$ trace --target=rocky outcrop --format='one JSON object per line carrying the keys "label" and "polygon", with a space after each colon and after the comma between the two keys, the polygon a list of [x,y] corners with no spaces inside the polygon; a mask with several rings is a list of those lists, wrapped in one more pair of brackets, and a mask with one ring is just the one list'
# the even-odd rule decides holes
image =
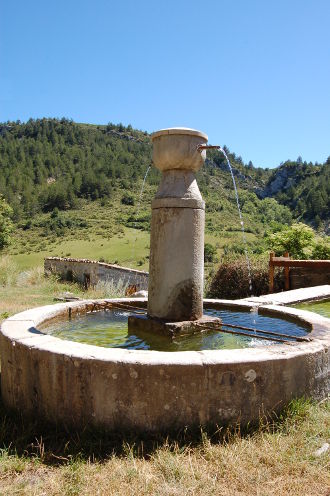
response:
{"label": "rocky outcrop", "polygon": [[299,165],[291,166],[287,166],[283,165],[274,171],[274,172],[264,189],[258,190],[257,195],[261,198],[271,197],[274,196],[281,191],[284,191],[289,188],[295,185],[296,182],[297,172],[299,168]]}

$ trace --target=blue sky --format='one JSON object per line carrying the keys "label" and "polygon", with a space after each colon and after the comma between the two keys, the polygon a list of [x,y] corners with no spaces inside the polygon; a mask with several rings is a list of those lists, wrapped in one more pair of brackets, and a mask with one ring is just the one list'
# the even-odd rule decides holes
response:
{"label": "blue sky", "polygon": [[289,158],[294,159],[300,154],[304,160],[323,162],[330,154],[330,0],[193,0],[161,1],[105,0],[0,0],[0,121],[45,117],[67,117],[79,122],[99,123],[118,122],[151,132],[164,127],[185,126],[199,129],[207,133],[212,144],[225,144],[246,162],[252,160],[255,166],[273,167]]}

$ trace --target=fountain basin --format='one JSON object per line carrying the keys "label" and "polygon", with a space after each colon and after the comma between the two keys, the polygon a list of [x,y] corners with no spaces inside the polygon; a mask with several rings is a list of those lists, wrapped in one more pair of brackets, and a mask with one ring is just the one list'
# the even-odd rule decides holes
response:
{"label": "fountain basin", "polygon": [[176,169],[185,170],[190,170],[197,172],[202,166],[206,157],[206,150],[198,151],[198,146],[207,144],[208,137],[204,132],[188,128],[178,127],[174,128],[164,129],[157,131],[152,134],[153,150],[153,163],[158,170],[164,171]]}
{"label": "fountain basin", "polygon": [[[42,333],[38,328],[51,320],[99,309],[110,302],[123,302],[137,306],[146,307],[146,299],[118,300],[90,300],[46,306],[26,311],[7,319],[2,325],[0,337],[2,371],[1,376],[2,397],[6,406],[31,415],[78,427],[88,424],[105,427],[110,430],[161,431],[201,425],[219,425],[238,421],[244,424],[258,420],[261,414],[281,409],[293,398],[305,396],[319,400],[326,396],[329,390],[329,366],[330,320],[310,312],[273,305],[258,306],[258,311],[266,315],[274,315],[291,318],[310,326],[312,341],[308,342],[232,350],[167,352],[106,348],[67,341]],[[209,300],[207,305],[216,308],[250,309],[256,307],[257,303]]]}

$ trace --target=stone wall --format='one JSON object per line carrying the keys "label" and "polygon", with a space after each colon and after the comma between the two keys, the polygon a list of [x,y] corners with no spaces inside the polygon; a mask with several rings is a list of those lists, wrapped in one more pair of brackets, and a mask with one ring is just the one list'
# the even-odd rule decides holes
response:
{"label": "stone wall", "polygon": [[330,284],[330,272],[325,268],[316,268],[312,267],[308,267],[290,268],[290,289],[296,289],[317,286],[323,285]]}
{"label": "stone wall", "polygon": [[148,273],[146,272],[95,261],[84,259],[79,259],[55,257],[47,257],[44,262],[45,274],[55,273],[65,280],[81,282],[85,287],[94,286],[100,281],[104,282],[109,281],[116,283],[120,282],[127,287],[129,293],[148,289]]}

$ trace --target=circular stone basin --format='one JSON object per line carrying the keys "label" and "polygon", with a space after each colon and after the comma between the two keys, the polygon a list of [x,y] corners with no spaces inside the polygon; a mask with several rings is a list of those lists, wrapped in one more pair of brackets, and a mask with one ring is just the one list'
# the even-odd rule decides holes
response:
{"label": "circular stone basin", "polygon": [[[274,337],[270,334],[257,334],[257,330],[277,332],[288,337],[295,336],[301,337],[308,335],[308,329],[297,322],[261,315],[256,312],[244,311],[236,311],[225,309],[204,309],[204,314],[216,317],[220,317],[223,323],[223,329],[229,332],[211,330],[187,335],[178,336],[173,340],[167,336],[162,335],[158,333],[129,331],[128,326],[128,316],[135,315],[135,311],[125,311],[111,308],[77,315],[73,318],[52,322],[38,328],[43,332],[53,336],[68,340],[104,347],[143,350],[149,350],[173,352],[180,351],[193,351],[242,348],[275,344],[279,343],[283,336],[275,337],[280,341],[270,340]],[[242,326],[246,329],[227,328],[225,324]],[[246,328],[255,329],[256,332],[247,331]],[[234,334],[238,331],[242,334]]]}
{"label": "circular stone basin", "polygon": [[[261,415],[280,410],[293,398],[305,396],[320,400],[329,393],[329,366],[330,320],[307,311],[273,305],[258,306],[258,315],[295,320],[299,326],[309,326],[311,341],[249,347],[241,349],[227,349],[171,352],[101,347],[62,339],[43,333],[42,328],[51,323],[106,308],[117,303],[146,307],[146,299],[123,300],[100,300],[58,304],[29,310],[16,315],[3,322],[0,335],[2,399],[5,405],[28,415],[38,416],[79,428],[89,425],[94,425],[112,430],[161,431],[206,425],[216,426],[239,422],[244,424],[258,420]],[[206,300],[205,306],[217,310],[255,310],[258,304],[220,300]]]}

